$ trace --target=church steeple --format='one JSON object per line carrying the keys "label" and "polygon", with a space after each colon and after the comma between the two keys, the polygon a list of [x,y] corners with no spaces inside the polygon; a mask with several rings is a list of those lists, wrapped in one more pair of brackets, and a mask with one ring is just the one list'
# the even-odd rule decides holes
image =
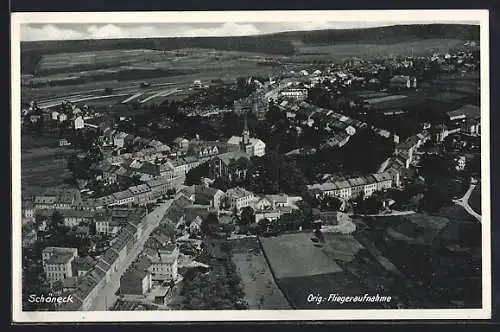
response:
{"label": "church steeple", "polygon": [[244,117],[244,128],[242,134],[242,143],[245,145],[249,143],[250,135],[248,128],[247,117],[247,113],[245,110]]}

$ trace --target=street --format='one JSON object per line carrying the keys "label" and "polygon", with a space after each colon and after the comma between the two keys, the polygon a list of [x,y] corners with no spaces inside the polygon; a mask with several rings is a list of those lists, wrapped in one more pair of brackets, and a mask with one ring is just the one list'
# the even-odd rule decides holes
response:
{"label": "street", "polygon": [[142,236],[134,248],[127,256],[124,263],[112,276],[107,284],[98,292],[99,294],[92,304],[90,310],[95,311],[101,311],[108,310],[118,298],[115,294],[118,290],[120,285],[120,279],[123,274],[140,253],[143,249],[145,243],[152,232],[159,224],[164,215],[171,204],[173,200],[169,200],[163,203],[145,217],[146,226],[142,234]]}
{"label": "street", "polygon": [[475,218],[480,222],[481,222],[481,215],[477,213],[473,210],[469,204],[469,198],[476,185],[472,184],[471,184],[469,188],[462,198],[452,201],[456,204],[463,207],[469,214]]}

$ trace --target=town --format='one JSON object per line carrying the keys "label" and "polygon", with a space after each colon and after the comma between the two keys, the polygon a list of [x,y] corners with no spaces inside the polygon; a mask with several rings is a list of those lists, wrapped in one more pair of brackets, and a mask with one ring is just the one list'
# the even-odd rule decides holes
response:
{"label": "town", "polygon": [[[24,141],[35,146],[22,156],[38,159],[46,148],[58,151],[45,167],[23,161],[23,186],[33,179],[50,177],[46,169],[59,164],[55,177],[65,175],[64,184],[23,187],[22,217],[23,273],[23,298],[35,294],[72,295],[72,303],[23,303],[24,310],[137,310],[340,308],[357,305],[324,301],[320,304],[307,302],[309,292],[357,295],[370,291],[396,299],[386,303],[362,303],[363,308],[428,308],[479,307],[481,302],[481,144],[481,128],[479,98],[479,41],[467,41],[446,52],[364,59],[351,57],[338,62],[320,61],[283,66],[281,57],[259,59],[261,66],[278,66],[273,76],[250,72],[230,79],[223,77],[164,86],[145,80],[126,90],[103,86],[98,95],[34,99],[23,104],[21,129]],[[24,76],[23,89],[33,89],[44,84]],[[52,142],[50,147],[41,147],[46,140]]]}

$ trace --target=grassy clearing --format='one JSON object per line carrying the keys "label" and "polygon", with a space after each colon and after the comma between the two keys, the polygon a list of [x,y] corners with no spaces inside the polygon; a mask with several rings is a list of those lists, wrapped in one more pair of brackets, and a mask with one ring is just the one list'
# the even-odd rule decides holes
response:
{"label": "grassy clearing", "polygon": [[71,148],[61,148],[57,147],[57,139],[35,136],[23,135],[21,142],[21,185],[23,197],[28,198],[34,195],[40,194],[47,188],[61,186],[65,185],[64,180],[72,176],[67,167],[67,161],[70,156],[76,152]]}
{"label": "grassy clearing", "polygon": [[323,250],[328,256],[334,260],[338,260],[348,262],[352,261],[355,257],[355,255],[364,247],[351,235],[347,235],[336,233],[324,232],[325,244]]}
{"label": "grassy clearing", "polygon": [[233,250],[232,259],[241,278],[246,300],[250,309],[271,309],[276,310],[291,309],[290,305],[280,290],[275,283],[272,274],[265,258],[258,244],[257,239],[254,238],[245,240],[246,243],[233,243]]}
{"label": "grassy clearing", "polygon": [[270,262],[272,270],[277,278],[296,277],[302,277],[339,272],[343,270],[326,255],[320,247],[316,247],[310,238],[314,237],[309,233],[298,233],[294,234],[287,234],[277,237],[261,238],[261,242],[265,252]]}
{"label": "grassy clearing", "polygon": [[366,44],[368,43],[358,44],[354,43],[350,44],[344,44],[317,46],[307,46],[299,48],[301,55],[309,55],[313,56],[319,53],[324,56],[339,57],[353,57],[366,58],[384,56],[388,56],[393,54],[408,55],[415,54],[413,55],[428,54],[436,52],[445,52],[454,47],[463,44],[463,40],[451,39],[428,39],[424,40],[413,41],[391,44]]}

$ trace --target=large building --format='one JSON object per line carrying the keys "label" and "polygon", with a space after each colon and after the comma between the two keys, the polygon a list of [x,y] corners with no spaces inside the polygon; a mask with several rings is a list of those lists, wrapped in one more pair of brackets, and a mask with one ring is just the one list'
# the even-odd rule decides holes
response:
{"label": "large building", "polygon": [[281,91],[280,94],[282,97],[295,100],[302,101],[306,99],[308,95],[308,91],[307,89],[293,88],[289,88],[291,89],[286,89]]}
{"label": "large building", "polygon": [[480,135],[480,106],[467,104],[455,110],[447,112],[448,120],[447,124],[449,129],[457,131],[461,131],[466,134],[476,136]]}
{"label": "large building", "polygon": [[237,212],[239,212],[245,207],[252,207],[253,209],[254,203],[254,197],[253,193],[248,191],[243,188],[238,187],[232,188],[227,190],[225,197],[226,206],[231,210],[236,209]]}
{"label": "large building", "polygon": [[150,271],[151,263],[147,257],[141,257],[134,262],[127,270],[120,279],[120,295],[144,295],[150,291],[152,287],[152,275]]}
{"label": "large building", "polygon": [[317,197],[326,196],[334,196],[346,200],[358,197],[361,195],[364,197],[369,197],[376,191],[384,190],[399,185],[399,173],[391,174],[387,172],[361,177],[351,178],[344,180],[340,180],[331,182],[327,182],[319,184],[308,185],[308,189]]}
{"label": "large building", "polygon": [[416,88],[417,86],[417,81],[415,77],[406,76],[402,75],[398,75],[391,78],[389,84],[391,89],[405,89]]}
{"label": "large building", "polygon": [[50,247],[46,247],[42,252],[42,260],[45,273],[47,279],[50,283],[72,277],[73,275],[72,265],[72,261],[77,257],[78,253],[76,248]]}
{"label": "large building", "polygon": [[82,201],[80,193],[77,189],[65,189],[51,188],[47,189],[43,195],[35,197],[34,205],[35,209],[72,209],[74,205]]}
{"label": "large building", "polygon": [[169,244],[165,247],[157,250],[155,255],[152,255],[149,259],[151,264],[149,270],[152,274],[152,280],[169,281],[174,281],[178,279],[178,264],[179,250],[177,246],[173,244]]}

